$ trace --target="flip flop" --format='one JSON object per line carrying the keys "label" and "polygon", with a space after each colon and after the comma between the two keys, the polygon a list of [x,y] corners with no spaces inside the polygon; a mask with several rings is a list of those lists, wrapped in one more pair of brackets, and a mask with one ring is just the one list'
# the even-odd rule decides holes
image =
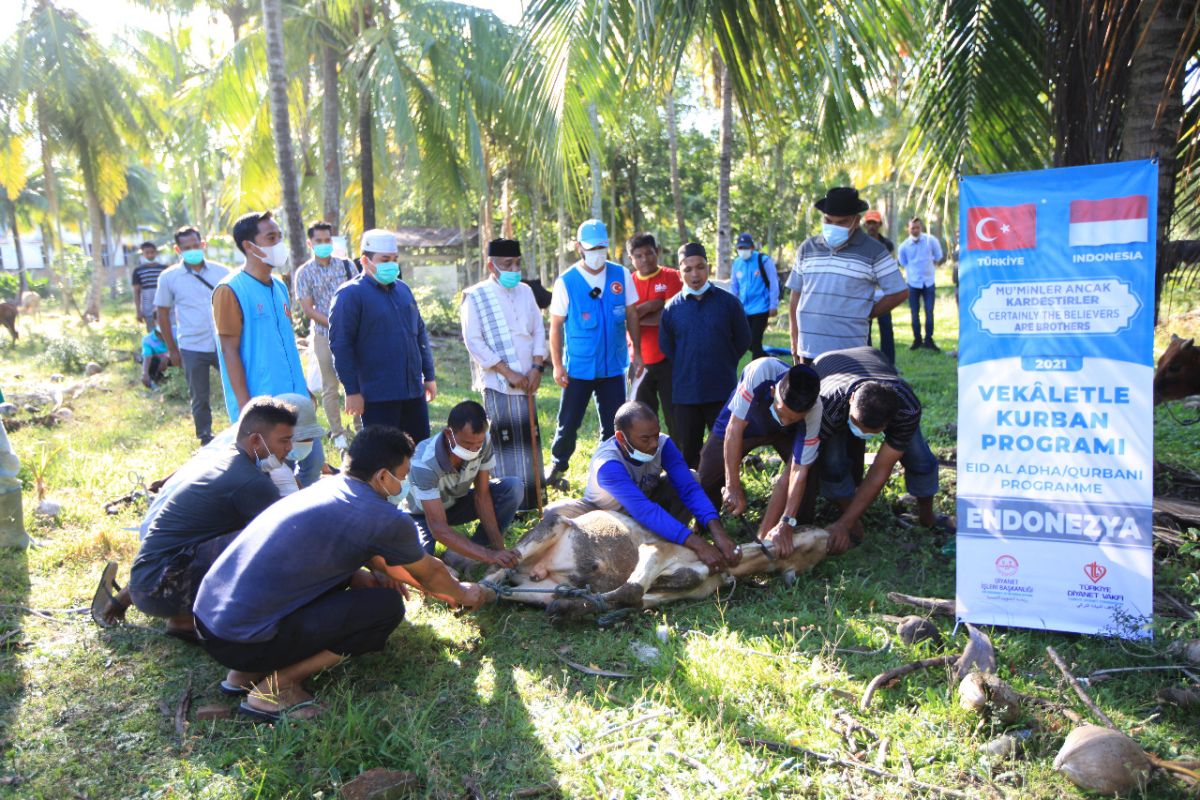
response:
{"label": "flip flop", "polygon": [[258,709],[251,706],[246,702],[239,703],[238,713],[257,721],[269,723],[276,723],[293,712],[306,707],[319,705],[315,699],[298,703],[278,711],[267,711]]}
{"label": "flip flop", "polygon": [[189,644],[200,645],[200,639],[194,630],[178,629],[172,629],[168,628],[163,631],[166,636],[179,640]]}
{"label": "flip flop", "polygon": [[[113,623],[106,619],[106,615],[115,607],[120,607],[116,596],[123,588],[114,580],[118,569],[118,562],[110,561],[105,566],[91,604],[91,616],[94,622],[102,628],[108,629],[118,626],[121,622]],[[123,622],[124,613],[128,606],[123,606],[118,617]]]}
{"label": "flip flop", "polygon": [[219,685],[219,689],[222,694],[230,697],[241,696],[246,696],[249,692],[249,688],[238,686],[231,684],[226,680],[222,680]]}
{"label": "flip flop", "polygon": [[953,520],[950,516],[943,514],[937,515],[933,524],[929,526],[922,525],[918,520],[915,514],[909,513],[898,515],[898,520],[902,526],[912,529],[926,529],[944,535],[954,535],[956,532],[956,526]]}

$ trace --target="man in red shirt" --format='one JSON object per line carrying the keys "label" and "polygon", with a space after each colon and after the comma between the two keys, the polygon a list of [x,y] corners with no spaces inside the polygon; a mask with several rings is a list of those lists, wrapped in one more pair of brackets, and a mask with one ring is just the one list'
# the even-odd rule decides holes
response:
{"label": "man in red shirt", "polygon": [[665,302],[681,290],[682,282],[678,270],[660,267],[658,261],[661,251],[653,235],[648,233],[638,233],[627,239],[626,248],[634,267],[633,276],[638,298],[636,311],[641,327],[641,349],[645,370],[640,379],[634,379],[629,397],[645,404],[658,413],[660,407],[669,436],[673,428],[671,382],[671,363],[659,347],[659,322]]}

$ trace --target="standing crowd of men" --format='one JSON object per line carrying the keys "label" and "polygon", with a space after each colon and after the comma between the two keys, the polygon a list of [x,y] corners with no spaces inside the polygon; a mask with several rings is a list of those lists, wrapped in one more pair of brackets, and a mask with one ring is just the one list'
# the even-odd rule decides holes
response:
{"label": "standing crowd of men", "polygon": [[[811,522],[817,490],[840,509],[830,529],[830,553],[839,554],[863,539],[862,517],[899,461],[925,527],[945,526],[932,507],[938,488],[937,462],[920,432],[921,402],[892,365],[890,311],[909,297],[915,346],[933,349],[933,273],[943,251],[914,218],[898,254],[908,284],[880,231],[882,220],[852,188],[837,187],[816,202],[823,230],[802,244],[788,279],[791,358],[764,345],[764,334],[781,301],[777,267],[746,232],[739,237],[729,290],[714,284],[705,246],[691,241],[678,248],[678,270],[660,265],[661,247],[653,235],[639,232],[624,244],[633,271],[612,260],[605,223],[589,219],[579,227],[575,244],[580,259],[556,279],[549,302],[549,335],[532,287],[522,280],[520,242],[500,238],[486,245],[486,278],[463,291],[459,320],[478,398],[454,404],[443,426],[431,431],[429,405],[438,394],[433,351],[419,305],[400,275],[398,238],[384,229],[364,232],[356,262],[334,256],[333,226],[317,221],[306,230],[312,258],[297,269],[293,282],[298,305],[311,322],[310,350],[321,384],[310,392],[293,328],[288,287],[276,274],[288,257],[281,229],[270,211],[247,214],[235,221],[231,237],[246,263],[236,271],[207,260],[204,235],[191,226],[174,233],[178,265],[154,270],[149,246],[133,276],[138,314],[148,325],[144,380],[153,385],[167,364],[184,368],[200,451],[167,481],[146,516],[128,588],[116,586],[116,563],[106,566],[92,612],[101,625],[119,624],[128,606],[165,619],[167,634],[198,643],[229,670],[221,690],[244,697],[240,711],[258,719],[313,716],[322,710],[301,682],[344,657],[380,649],[404,615],[405,584],[468,610],[482,603],[483,591],[459,578],[477,563],[517,566],[505,536],[518,510],[540,508],[540,481],[569,493],[568,468],[594,396],[600,431],[581,496],[552,503],[545,512],[571,516],[595,509],[620,510],[663,538],[689,548],[715,571],[736,565],[741,554],[722,524],[721,513],[740,517],[749,509],[741,467],[753,450],[769,445],[783,462],[756,535],[786,556],[800,520]],[[548,465],[543,467],[535,399],[547,367],[561,392]],[[214,435],[209,396],[211,369],[218,370],[231,427]],[[345,454],[340,472],[325,465],[324,440]],[[870,469],[861,476],[866,443],[882,440]],[[883,353],[868,346],[870,325],[879,318]],[[316,422],[318,400],[330,429]],[[470,536],[455,528],[475,522]]]}

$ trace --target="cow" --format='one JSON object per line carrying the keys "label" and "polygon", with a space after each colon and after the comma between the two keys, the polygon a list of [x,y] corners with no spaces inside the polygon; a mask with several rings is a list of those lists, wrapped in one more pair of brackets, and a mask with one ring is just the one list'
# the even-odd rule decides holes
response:
{"label": "cow", "polygon": [[1173,334],[1170,342],[1158,362],[1153,381],[1154,405],[1171,400],[1176,400],[1195,395],[1200,394],[1200,349],[1194,348],[1194,339],[1185,340]]}
{"label": "cow", "polygon": [[19,310],[21,314],[35,319],[40,320],[40,297],[36,292],[30,291],[26,291],[21,296]]}
{"label": "cow", "polygon": [[652,608],[674,601],[711,596],[728,578],[782,572],[787,580],[825,558],[828,535],[825,530],[811,527],[794,532],[795,551],[785,558],[774,558],[772,546],[756,543],[741,546],[742,560],[727,573],[712,573],[691,550],[657,536],[624,514],[610,511],[591,511],[572,520],[550,512],[514,546],[521,562],[513,569],[496,568],[480,582],[486,589],[508,599],[545,607],[551,622],[557,625],[612,609]]}
{"label": "cow", "polygon": [[16,328],[16,321],[19,314],[18,307],[12,303],[0,302],[0,324],[7,328],[10,333],[14,343],[20,338]]}

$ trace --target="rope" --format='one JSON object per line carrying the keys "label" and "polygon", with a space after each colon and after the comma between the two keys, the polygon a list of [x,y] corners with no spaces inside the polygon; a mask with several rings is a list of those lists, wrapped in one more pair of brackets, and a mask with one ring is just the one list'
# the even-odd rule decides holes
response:
{"label": "rope", "polygon": [[611,610],[601,594],[592,592],[590,586],[580,588],[565,584],[560,584],[553,588],[526,588],[503,585],[484,579],[478,584],[496,593],[497,599],[508,598],[519,593],[542,594],[550,594],[557,598],[580,598],[592,604],[599,615],[596,620],[598,627],[608,627],[626,618],[639,609],[624,607]]}

